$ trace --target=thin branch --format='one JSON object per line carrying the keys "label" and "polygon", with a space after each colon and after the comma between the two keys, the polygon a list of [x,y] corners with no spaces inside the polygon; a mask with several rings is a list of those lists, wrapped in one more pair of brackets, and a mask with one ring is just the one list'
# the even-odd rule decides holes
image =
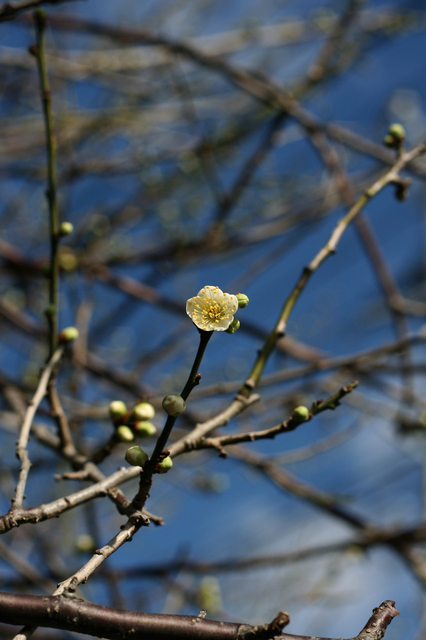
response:
{"label": "thin branch", "polygon": [[44,4],[51,4],[53,5],[60,4],[66,1],[71,1],[69,0],[17,0],[8,2],[1,7],[0,8],[0,22],[10,20],[20,13],[24,11],[31,10],[36,8]]}
{"label": "thin branch", "polygon": [[49,325],[49,358],[51,358],[58,342],[58,304],[59,282],[59,255],[58,251],[59,233],[59,222],[57,196],[56,165],[57,142],[53,129],[53,122],[51,92],[47,71],[46,62],[45,40],[46,18],[44,10],[38,9],[34,14],[37,38],[37,45],[31,49],[36,57],[38,66],[46,134],[46,143],[48,162],[48,187],[46,193],[49,210],[49,221],[50,243],[51,250],[50,257],[49,288],[49,305],[45,312]]}
{"label": "thin branch", "polygon": [[63,351],[63,347],[59,347],[48,362],[41,375],[38,387],[28,407],[21,427],[20,434],[16,449],[16,454],[21,463],[21,468],[18,482],[12,502],[12,506],[9,512],[11,515],[17,509],[21,508],[24,497],[25,487],[27,478],[31,464],[28,455],[27,449],[26,449],[33,420],[39,405],[46,394],[47,386],[53,370],[62,357]]}
{"label": "thin branch", "polygon": [[328,240],[323,247],[303,270],[296,284],[284,304],[277,322],[267,341],[261,350],[248,378],[240,390],[240,394],[248,397],[259,381],[267,361],[278,340],[285,335],[286,328],[289,317],[300,295],[305,288],[310,278],[325,260],[336,252],[337,246],[344,233],[359,213],[371,199],[377,195],[384,187],[398,179],[399,172],[411,161],[426,152],[426,143],[422,143],[408,152],[402,155],[392,167],[368,189],[363,193],[349,210],[338,222]]}
{"label": "thin branch", "polygon": [[[194,443],[193,449],[202,449],[213,448],[219,451],[221,456],[226,458],[227,454],[223,447],[248,442],[252,442],[265,439],[274,439],[277,435],[295,430],[298,427],[307,422],[307,420],[301,421],[293,414],[290,418],[275,426],[268,429],[237,434],[229,436],[221,436],[210,438],[202,438]],[[334,410],[339,403],[340,399],[355,389],[359,382],[353,382],[344,386],[337,392],[324,401],[314,402],[310,408],[310,415],[311,417],[328,409]]]}

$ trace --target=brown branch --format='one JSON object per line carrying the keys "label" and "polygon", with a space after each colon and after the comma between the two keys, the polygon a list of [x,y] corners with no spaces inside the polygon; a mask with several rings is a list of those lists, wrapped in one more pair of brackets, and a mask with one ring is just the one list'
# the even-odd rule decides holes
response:
{"label": "brown branch", "polygon": [[265,439],[274,439],[277,435],[295,430],[298,427],[310,420],[312,416],[329,409],[334,410],[339,403],[340,399],[355,389],[359,382],[353,382],[344,386],[337,392],[324,401],[314,402],[310,408],[310,417],[304,421],[298,420],[294,414],[290,418],[275,426],[264,430],[254,431],[228,436],[221,436],[209,438],[202,438],[193,444],[193,449],[202,449],[213,448],[219,451],[222,457],[226,457],[227,453],[224,451],[224,447],[247,442],[252,442]]}
{"label": "brown branch", "polygon": [[45,4],[51,4],[53,5],[60,4],[66,1],[71,1],[69,0],[17,0],[8,2],[1,7],[0,8],[0,22],[1,22],[13,19],[15,16],[22,12],[34,9]]}
{"label": "brown branch", "polygon": [[[59,597],[48,597],[12,594],[0,592],[0,621],[7,624],[22,624],[67,630],[105,638],[109,640],[127,640],[139,636],[151,640],[258,640],[278,636],[284,640],[308,640],[308,636],[300,636],[279,632],[288,620],[288,614],[281,612],[271,623],[254,627],[250,625],[230,622],[214,621],[196,616],[186,616],[151,614],[131,612],[95,605],[79,599]],[[399,615],[394,602],[387,600],[376,609],[361,632],[355,637],[361,640],[380,640],[384,635],[387,627],[395,616]]]}
{"label": "brown branch", "polygon": [[[10,510],[8,514],[0,517],[0,534],[6,533],[11,529],[20,525],[30,523],[34,524],[58,516],[67,511],[94,498],[107,496],[112,498],[115,497],[115,501],[120,505],[119,509],[122,514],[128,512],[128,516],[135,510],[130,508],[130,502],[125,499],[125,504],[118,502],[116,485],[138,476],[141,470],[136,467],[129,467],[120,469],[103,480],[81,490],[45,504],[27,509],[17,508]],[[145,523],[148,524],[149,520],[145,515]]]}

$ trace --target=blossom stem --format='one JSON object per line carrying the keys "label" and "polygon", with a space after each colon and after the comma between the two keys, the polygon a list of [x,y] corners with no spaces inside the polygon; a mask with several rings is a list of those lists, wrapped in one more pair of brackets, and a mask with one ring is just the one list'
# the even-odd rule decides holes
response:
{"label": "blossom stem", "polygon": [[[200,377],[198,371],[208,343],[214,331],[207,331],[199,330],[200,336],[200,343],[187,381],[180,395],[186,401],[194,387],[199,384]],[[164,427],[159,437],[149,462],[145,465],[143,473],[146,482],[151,476],[157,464],[160,460],[160,454],[164,451],[177,417],[169,415],[167,419]]]}
{"label": "blossom stem", "polygon": [[200,366],[205,350],[210,339],[214,331],[206,331],[200,330],[200,341],[197,353],[195,357],[193,365],[187,381],[181,393],[181,395],[185,401],[186,401],[193,388],[199,384],[198,370]]}

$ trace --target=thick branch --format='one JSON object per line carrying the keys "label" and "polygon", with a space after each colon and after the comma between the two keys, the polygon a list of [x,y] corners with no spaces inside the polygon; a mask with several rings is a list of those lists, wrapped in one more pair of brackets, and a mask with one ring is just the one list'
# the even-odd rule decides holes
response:
{"label": "thick branch", "polygon": [[[256,627],[234,623],[214,621],[195,616],[180,616],[138,613],[109,608],[91,604],[79,599],[18,595],[0,592],[0,621],[9,624],[22,624],[68,630],[113,640],[126,640],[142,637],[146,640],[243,640],[272,637],[268,630],[277,634],[287,619],[282,612],[269,624]],[[372,640],[380,640],[393,618],[399,614],[393,601],[387,600],[376,609],[364,628],[356,638],[363,640],[368,637]],[[308,640],[308,637],[289,634],[279,634],[283,640]]]}

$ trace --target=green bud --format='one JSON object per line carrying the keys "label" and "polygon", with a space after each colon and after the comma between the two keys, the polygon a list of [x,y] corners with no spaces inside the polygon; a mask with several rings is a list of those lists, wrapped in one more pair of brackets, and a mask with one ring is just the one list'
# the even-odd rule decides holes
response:
{"label": "green bud", "polygon": [[143,467],[145,463],[148,459],[148,455],[142,450],[140,446],[133,446],[127,450],[125,455],[125,459],[130,465],[135,466],[139,466]]}
{"label": "green bud", "polygon": [[173,464],[172,460],[169,455],[167,457],[163,459],[160,463],[157,464],[156,469],[157,473],[163,474],[166,473],[172,468]]}
{"label": "green bud", "polygon": [[74,228],[72,223],[65,221],[60,224],[58,232],[60,237],[69,235],[73,232]]}
{"label": "green bud", "polygon": [[303,406],[299,406],[294,409],[292,416],[297,422],[303,422],[309,419],[310,413],[307,407]]}
{"label": "green bud", "polygon": [[152,423],[148,421],[139,421],[134,424],[136,430],[137,436],[142,437],[149,437],[155,435],[157,431],[156,427]]}
{"label": "green bud", "polygon": [[238,319],[234,318],[234,319],[225,332],[232,334],[236,332],[240,327],[240,322]]}
{"label": "green bud", "polygon": [[113,420],[119,418],[123,417],[127,412],[127,408],[124,402],[119,400],[115,400],[117,401],[112,401],[109,406],[109,411],[110,415]]}
{"label": "green bud", "polygon": [[401,124],[397,123],[393,123],[395,124],[391,124],[388,130],[388,134],[401,143],[405,140],[406,134],[404,127]]}
{"label": "green bud", "polygon": [[82,534],[77,538],[75,546],[77,551],[81,553],[93,553],[96,548],[96,544],[94,538],[90,535],[86,534]]}
{"label": "green bud", "polygon": [[184,412],[186,405],[185,401],[180,395],[176,394],[171,394],[166,396],[163,400],[162,404],[163,408],[169,416],[176,417],[180,415]]}
{"label": "green bud", "polygon": [[249,299],[245,294],[239,293],[236,296],[238,301],[238,305],[239,309],[245,308],[248,304],[249,303]]}
{"label": "green bud", "polygon": [[116,432],[116,438],[121,442],[130,442],[134,441],[135,437],[131,429],[126,425],[121,425],[117,427]]}
{"label": "green bud", "polygon": [[73,341],[77,339],[79,335],[79,333],[76,327],[71,326],[66,328],[61,331],[58,337],[59,342],[62,343],[68,343]]}
{"label": "green bud", "polygon": [[146,402],[141,402],[134,407],[132,415],[135,420],[139,420],[144,421],[152,419],[155,415],[155,409],[150,403]]}
{"label": "green bud", "polygon": [[66,272],[70,272],[76,269],[78,265],[78,261],[76,256],[70,247],[63,245],[59,254],[59,260],[60,268]]}
{"label": "green bud", "polygon": [[405,140],[406,134],[404,127],[398,123],[393,123],[389,128],[387,134],[384,139],[384,144],[389,147],[397,148],[401,147]]}

